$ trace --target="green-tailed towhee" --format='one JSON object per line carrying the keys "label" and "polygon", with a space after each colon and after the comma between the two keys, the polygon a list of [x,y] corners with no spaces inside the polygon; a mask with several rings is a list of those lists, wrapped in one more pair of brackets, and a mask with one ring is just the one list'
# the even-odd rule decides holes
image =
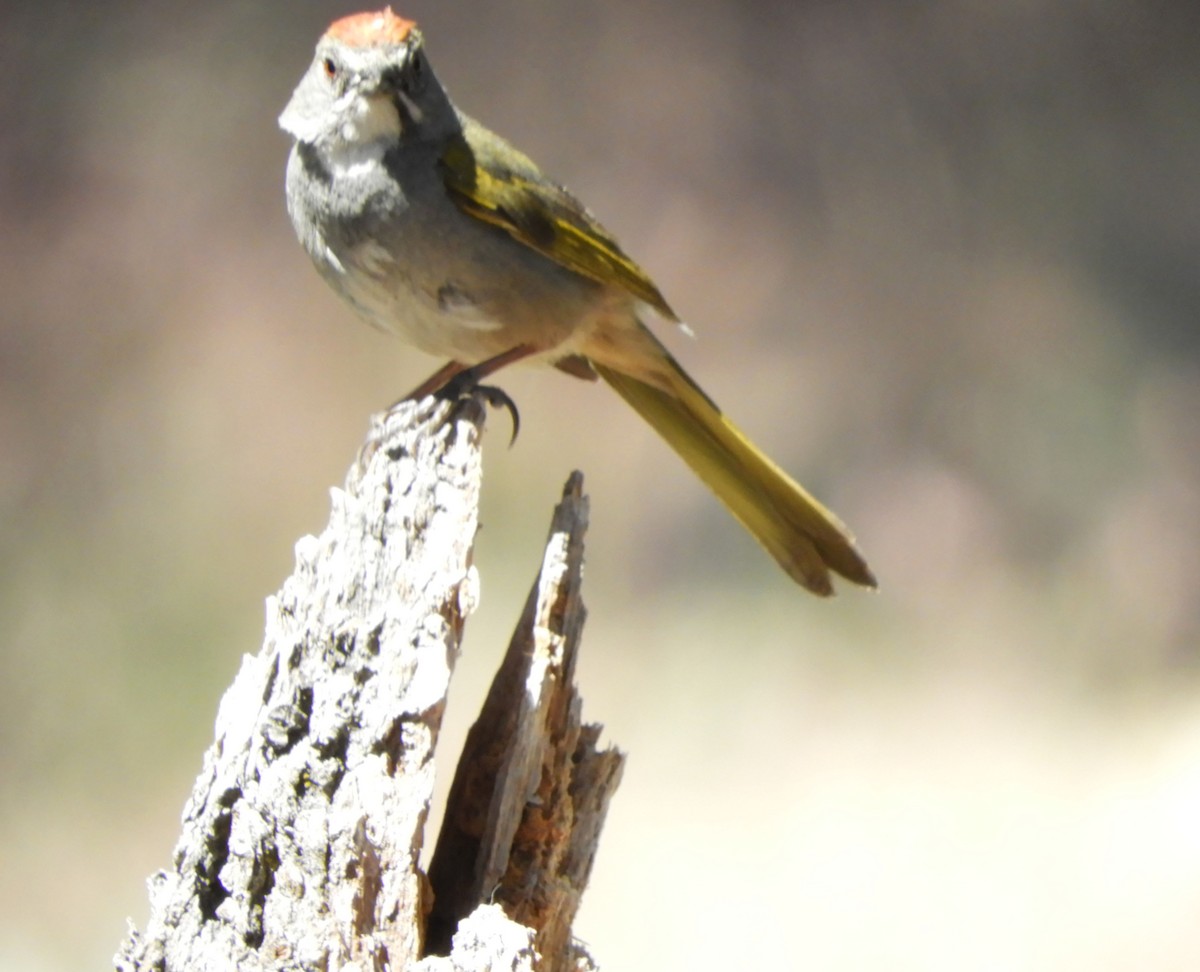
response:
{"label": "green-tailed towhee", "polygon": [[341,18],[320,38],[314,59],[279,120],[295,141],[287,165],[287,205],[296,233],[322,275],[369,323],[449,362],[411,396],[434,393],[458,376],[476,380],[520,358],[547,362],[574,376],[603,379],[658,431],[793,579],[818,595],[832,594],[831,570],[860,585],[875,586],[875,578],[841,522],[754,446],[722,413],[642,322],[648,311],[670,321],[679,320],[653,282],[573,195],[544,175],[528,157],[455,108],[430,66],[418,28],[388,9]]}

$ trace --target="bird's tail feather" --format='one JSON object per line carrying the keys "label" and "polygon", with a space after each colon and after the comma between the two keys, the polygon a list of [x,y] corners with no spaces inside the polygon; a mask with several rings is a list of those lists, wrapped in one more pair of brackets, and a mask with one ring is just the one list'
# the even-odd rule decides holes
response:
{"label": "bird's tail feather", "polygon": [[656,367],[654,384],[593,361],[596,371],[619,395],[650,423],[792,578],[809,590],[824,597],[833,593],[830,570],[859,585],[876,587],[876,579],[855,546],[853,536],[836,517],[757,448],[718,408],[663,348],[662,369]]}

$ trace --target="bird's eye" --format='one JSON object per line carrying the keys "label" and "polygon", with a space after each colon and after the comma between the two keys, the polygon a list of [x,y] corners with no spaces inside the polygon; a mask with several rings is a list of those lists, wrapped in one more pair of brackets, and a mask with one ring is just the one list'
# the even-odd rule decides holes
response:
{"label": "bird's eye", "polygon": [[328,79],[333,80],[338,75],[338,66],[336,61],[331,57],[325,57],[322,62],[322,66],[325,74]]}

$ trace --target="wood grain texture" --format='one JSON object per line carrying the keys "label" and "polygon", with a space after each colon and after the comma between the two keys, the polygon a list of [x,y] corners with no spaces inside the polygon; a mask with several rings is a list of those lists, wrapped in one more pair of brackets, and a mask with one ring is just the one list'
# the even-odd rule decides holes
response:
{"label": "wood grain texture", "polygon": [[[451,845],[470,829],[481,857],[436,878],[438,904],[418,864],[433,785],[436,743],[465,620],[477,602],[479,581],[471,561],[478,520],[484,399],[476,396],[450,405],[430,399],[377,416],[343,489],[333,489],[331,520],[319,537],[306,537],[296,545],[296,569],[268,601],[265,639],[259,654],[248,656],[219,706],[215,736],[187,804],[172,866],[150,878],[151,916],[143,933],[131,928],[114,961],[118,972],[305,970],[340,972],[590,969],[593,962],[571,941],[570,924],[591,865],[605,808],[620,775],[621,756],[595,748],[599,727],[582,727],[571,677],[584,613],[578,593],[587,505],[578,473],[572,476],[555,517],[543,567],[498,677],[456,775],[476,787],[470,800],[460,796],[447,817]],[[439,950],[426,956],[426,923],[432,909]]]}

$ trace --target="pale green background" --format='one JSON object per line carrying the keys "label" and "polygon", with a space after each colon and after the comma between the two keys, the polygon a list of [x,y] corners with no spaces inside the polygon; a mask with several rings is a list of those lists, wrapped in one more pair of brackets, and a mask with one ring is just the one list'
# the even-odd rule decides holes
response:
{"label": "pale green background", "polygon": [[[526,428],[511,451],[502,419],[488,436],[480,565],[484,606],[471,625],[445,742],[459,741],[533,574],[550,508],[571,468],[584,469],[593,504],[582,684],[587,710],[631,756],[577,929],[609,969],[1017,970],[1200,969],[1200,361],[1200,5],[1093,1],[1017,3],[413,2],[436,68],[461,104],[518,143],[583,197],[648,269],[699,337],[668,340],[706,387],[765,447],[853,524],[883,586],[822,603],[798,593],[613,394],[553,373],[512,373],[502,383],[521,404]],[[353,8],[327,3],[218,3],[3,4],[0,42],[0,782],[0,969],[47,972],[106,967],[130,916],[145,922],[145,876],[167,862],[221,692],[261,637],[262,602],[290,570],[294,539],[317,529],[375,411],[439,365],[356,323],[325,289],[295,243],[281,203],[286,140],[274,123],[326,23]]]}

